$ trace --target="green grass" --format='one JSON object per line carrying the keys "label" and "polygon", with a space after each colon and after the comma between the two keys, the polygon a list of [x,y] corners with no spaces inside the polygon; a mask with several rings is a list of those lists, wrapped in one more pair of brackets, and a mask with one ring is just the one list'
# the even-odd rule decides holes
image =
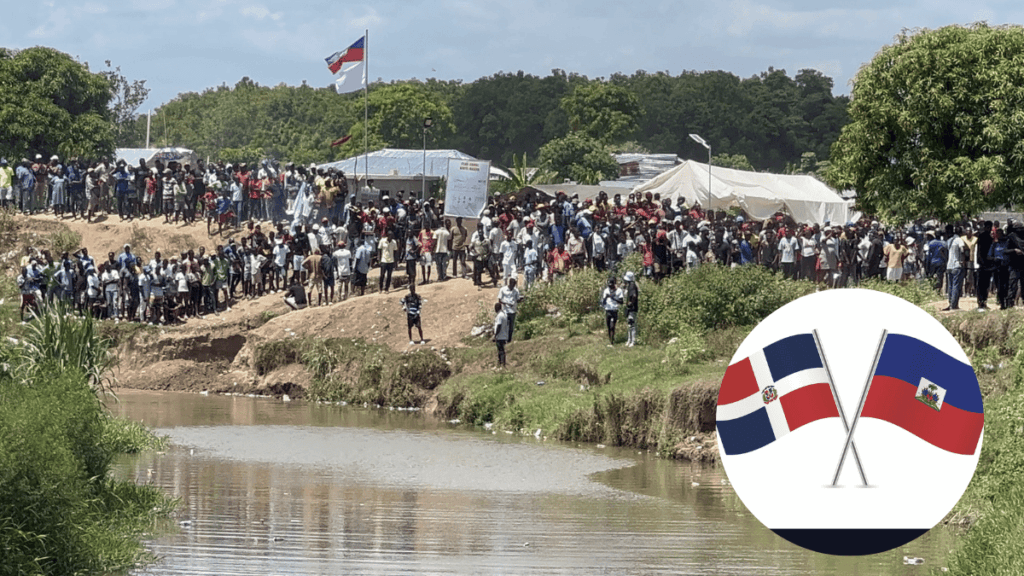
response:
{"label": "green grass", "polygon": [[[496,429],[531,434],[540,428],[543,435],[569,441],[602,442],[608,444],[654,449],[668,453],[684,434],[710,431],[713,427],[713,411],[700,417],[681,417],[678,408],[681,398],[695,407],[713,406],[724,363],[692,360],[689,364],[671,360],[679,350],[664,345],[608,348],[603,333],[573,333],[574,323],[562,328],[551,327],[547,336],[513,343],[507,351],[511,369],[499,371],[467,371],[449,378],[438,390],[439,411],[443,417],[477,425],[492,423]],[[491,345],[457,350],[458,365],[493,364],[496,353]]]}
{"label": "green grass", "polygon": [[[108,475],[113,457],[124,447],[138,446],[143,435],[137,429],[126,438],[128,428],[109,419],[83,372],[73,369],[58,370],[52,361],[29,380],[16,380],[8,376],[0,377],[0,548],[3,552],[2,570],[7,574],[96,574],[123,570],[150,559],[139,538],[172,509],[175,503],[155,488],[112,479]],[[114,436],[125,437],[116,442]]]}
{"label": "green grass", "polygon": [[157,436],[140,423],[130,420],[108,416],[105,421],[101,439],[102,443],[110,450],[119,454],[132,454],[148,450],[161,450],[166,449],[168,442],[168,436]]}

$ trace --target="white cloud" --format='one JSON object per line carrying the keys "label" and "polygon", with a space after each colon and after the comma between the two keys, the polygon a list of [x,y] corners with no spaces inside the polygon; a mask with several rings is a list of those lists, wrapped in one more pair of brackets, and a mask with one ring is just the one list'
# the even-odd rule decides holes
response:
{"label": "white cloud", "polygon": [[261,5],[249,5],[242,8],[240,11],[242,15],[260,20],[262,20],[267,17],[271,13],[269,9]]}

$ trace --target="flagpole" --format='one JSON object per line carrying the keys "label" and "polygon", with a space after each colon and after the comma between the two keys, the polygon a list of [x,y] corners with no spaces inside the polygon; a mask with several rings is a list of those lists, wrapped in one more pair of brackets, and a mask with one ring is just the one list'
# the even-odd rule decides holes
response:
{"label": "flagpole", "polygon": [[871,383],[876,372],[881,353],[884,347],[888,332],[886,328],[882,333],[871,370],[869,374],[863,390],[858,409],[851,423],[845,444],[832,482],[832,486],[836,486],[845,460],[846,455],[851,445],[856,426],[859,420],[864,407]]}
{"label": "flagpole", "polygon": [[[845,432],[849,434],[849,428],[841,400],[836,389],[829,365],[820,342],[817,330],[815,328],[812,333],[820,357],[821,357],[831,391],[835,401]],[[855,443],[851,441],[851,446],[854,458],[864,486],[869,485],[864,472]]]}
{"label": "flagpole", "polygon": [[368,86],[369,82],[368,63],[368,28],[364,32],[364,111],[364,180],[369,192],[368,175]]}

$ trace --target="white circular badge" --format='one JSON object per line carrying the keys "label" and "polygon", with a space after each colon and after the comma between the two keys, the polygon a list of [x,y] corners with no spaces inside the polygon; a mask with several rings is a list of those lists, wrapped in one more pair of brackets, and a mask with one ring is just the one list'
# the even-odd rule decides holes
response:
{"label": "white circular badge", "polygon": [[762,321],[740,345],[725,374],[718,399],[717,428],[721,461],[739,497],[760,522],[783,538],[810,550],[837,555],[875,554],[908,543],[938,524],[962,496],[978,464],[984,419],[981,392],[969,359],[953,336],[929,313],[895,296],[869,290],[845,289],[819,292],[791,302]]}

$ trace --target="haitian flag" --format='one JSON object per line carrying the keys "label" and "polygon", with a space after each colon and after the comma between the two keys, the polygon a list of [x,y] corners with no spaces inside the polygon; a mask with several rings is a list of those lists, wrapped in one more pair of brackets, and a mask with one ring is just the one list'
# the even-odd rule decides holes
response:
{"label": "haitian flag", "polygon": [[337,74],[344,63],[351,62],[359,62],[364,60],[364,48],[365,36],[358,40],[348,48],[342,51],[333,54],[325,59],[331,72]]}
{"label": "haitian flag", "polygon": [[718,399],[717,416],[718,437],[725,455],[735,455],[753,452],[770,444],[788,433],[814,421],[839,416],[827,374],[813,334],[797,334],[770,344],[760,351],[729,366],[722,382]]}
{"label": "haitian flag", "polygon": [[860,417],[884,420],[902,428],[934,446],[956,454],[973,455],[980,439],[984,422],[982,397],[977,379],[972,367],[913,337],[897,334],[888,334]]}

